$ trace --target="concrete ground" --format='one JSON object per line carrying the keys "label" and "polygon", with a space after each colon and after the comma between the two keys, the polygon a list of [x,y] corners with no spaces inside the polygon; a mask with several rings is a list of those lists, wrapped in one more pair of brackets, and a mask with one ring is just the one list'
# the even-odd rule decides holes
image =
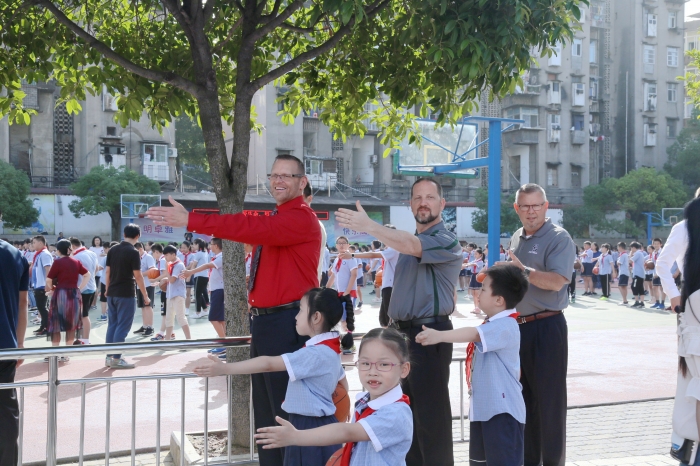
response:
{"label": "concrete ground", "polygon": [[[568,382],[569,406],[576,407],[673,397],[675,391],[676,369],[675,316],[669,312],[619,306],[619,294],[614,286],[613,299],[606,301],[581,296],[565,311],[569,327],[569,359]],[[577,465],[664,464],[670,444],[671,401],[650,402],[570,409],[568,425],[568,460]],[[102,355],[74,357],[68,363],[60,364],[59,377],[64,380],[91,377],[116,377],[184,372],[188,373],[207,356],[204,350],[185,352],[143,351],[125,355],[138,368],[128,371],[116,371],[105,368]],[[186,431],[202,430],[205,395],[209,401],[208,415],[210,430],[226,427],[226,388],[223,378],[209,380],[209,392],[205,393],[203,379],[188,379],[185,383]],[[25,388],[25,408],[23,462],[40,462],[45,459],[46,387]],[[60,385],[59,390],[58,457],[73,457],[78,455],[81,394],[79,385]],[[111,383],[110,394],[110,451],[128,451],[131,447],[132,406],[132,382]],[[106,416],[106,383],[89,384],[86,389],[85,454],[105,452]],[[156,381],[137,381],[135,385],[136,398],[135,415],[136,449],[154,447],[156,442]],[[181,385],[180,380],[166,380],[161,384],[161,445],[168,445],[170,431],[180,429]],[[377,326],[379,305],[369,287],[364,287],[364,306],[356,313],[357,332],[365,332]],[[460,293],[457,308],[453,316],[454,327],[477,326],[482,319],[471,314],[472,301]],[[29,360],[18,370],[17,381],[46,381],[48,367],[42,360]],[[458,363],[454,363],[450,386],[453,415],[460,415],[460,380],[463,376]],[[194,304],[189,312],[193,339],[216,336],[207,319],[193,319]],[[461,464],[468,464],[468,442],[462,442],[457,419],[455,453]],[[107,324],[94,324],[91,343],[104,343]],[[352,392],[361,389],[355,368],[349,368],[347,373]],[[26,347],[47,346],[47,339],[28,336]],[[464,358],[466,344],[455,345],[454,357]],[[141,325],[140,315],[136,315],[133,330]],[[148,464],[147,455],[137,455],[142,464]],[[142,341],[132,333],[126,341]],[[617,435],[622,429],[629,429],[629,436]],[[175,324],[178,338],[185,338]],[[100,311],[93,311],[91,317],[96,318]],[[156,325],[160,325],[160,316],[156,315]],[[468,421],[464,423],[468,439]],[[468,401],[465,393],[465,413]],[[348,363],[354,358],[346,356]]]}

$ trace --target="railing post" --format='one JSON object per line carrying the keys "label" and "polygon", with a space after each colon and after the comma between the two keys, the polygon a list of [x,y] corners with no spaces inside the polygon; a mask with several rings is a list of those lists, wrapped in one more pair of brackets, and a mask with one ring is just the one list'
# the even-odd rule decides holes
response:
{"label": "railing post", "polygon": [[48,384],[47,405],[47,430],[46,453],[46,462],[47,466],[56,466],[57,444],[57,397],[58,375],[58,356],[49,356],[49,363]]}

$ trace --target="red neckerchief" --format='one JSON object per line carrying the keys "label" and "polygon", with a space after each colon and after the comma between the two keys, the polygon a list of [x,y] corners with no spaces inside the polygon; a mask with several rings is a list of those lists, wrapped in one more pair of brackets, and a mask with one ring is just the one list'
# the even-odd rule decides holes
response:
{"label": "red neckerchief", "polygon": [[[344,444],[343,451],[340,466],[349,466],[353,449],[355,444],[354,442],[348,442]],[[372,407],[367,406],[360,414],[355,416],[355,422],[365,418],[377,411],[371,408]],[[403,402],[410,406],[410,401],[407,395],[403,394],[401,398],[394,402]]]}
{"label": "red neckerchief", "polygon": [[80,247],[80,248],[74,251],[72,255],[75,256],[81,252],[86,250],[86,248],[84,247]]}
{"label": "red neckerchief", "polygon": [[189,265],[188,264],[188,257],[193,253],[189,252],[185,254],[183,254],[184,262],[185,266]]}
{"label": "red neckerchief", "polygon": [[[330,348],[338,354],[342,353],[341,352],[340,347],[340,339],[336,336],[319,342],[313,345],[314,346],[322,345],[326,346]],[[306,347],[306,344],[304,344],[304,347]]]}
{"label": "red neckerchief", "polygon": [[[471,388],[471,378],[473,366],[473,360],[475,352],[476,346],[475,342],[470,342],[467,347],[466,352],[467,356],[466,357],[465,372],[466,370],[466,379],[469,391]],[[516,312],[508,315],[508,317],[515,319],[520,315],[517,311]],[[488,322],[488,319],[486,319],[481,323],[483,324]]]}
{"label": "red neckerchief", "polygon": [[36,260],[38,256],[42,251],[46,250],[46,247],[44,247],[38,251],[35,252],[33,257],[32,262],[30,265],[30,268],[29,273],[31,277],[33,267],[36,262]]}
{"label": "red neckerchief", "polygon": [[177,259],[171,263],[168,264],[168,274],[172,276],[172,271],[175,265],[181,261],[178,259]]}
{"label": "red neckerchief", "polygon": [[336,272],[339,271],[342,264],[342,259],[338,256],[338,257],[336,261]]}

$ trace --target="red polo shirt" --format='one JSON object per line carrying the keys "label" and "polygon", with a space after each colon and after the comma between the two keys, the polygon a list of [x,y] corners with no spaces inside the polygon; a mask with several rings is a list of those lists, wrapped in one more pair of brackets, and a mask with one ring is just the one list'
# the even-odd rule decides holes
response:
{"label": "red polo shirt", "polygon": [[192,232],[205,234],[233,241],[263,246],[253,289],[249,295],[249,303],[255,307],[271,307],[298,301],[310,289],[319,286],[317,271],[321,241],[321,233],[318,219],[312,210],[300,196],[277,207],[278,213],[273,216],[249,216],[242,213],[217,215],[190,213],[187,229]]}

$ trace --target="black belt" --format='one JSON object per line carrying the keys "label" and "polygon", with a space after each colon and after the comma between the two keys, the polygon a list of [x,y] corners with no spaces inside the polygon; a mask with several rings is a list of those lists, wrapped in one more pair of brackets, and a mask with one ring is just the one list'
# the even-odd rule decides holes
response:
{"label": "black belt", "polygon": [[277,306],[270,307],[264,308],[252,307],[251,310],[252,315],[256,316],[273,314],[279,312],[300,307],[300,301],[295,301],[290,303]]}
{"label": "black belt", "polygon": [[405,329],[419,327],[426,324],[446,322],[451,318],[447,315],[443,315],[439,316],[432,317],[415,319],[404,321],[394,321],[395,328],[400,329]]}
{"label": "black belt", "polygon": [[545,310],[531,315],[525,316],[518,316],[516,319],[517,323],[522,325],[523,324],[542,319],[549,317],[558,315],[562,313],[562,311]]}

